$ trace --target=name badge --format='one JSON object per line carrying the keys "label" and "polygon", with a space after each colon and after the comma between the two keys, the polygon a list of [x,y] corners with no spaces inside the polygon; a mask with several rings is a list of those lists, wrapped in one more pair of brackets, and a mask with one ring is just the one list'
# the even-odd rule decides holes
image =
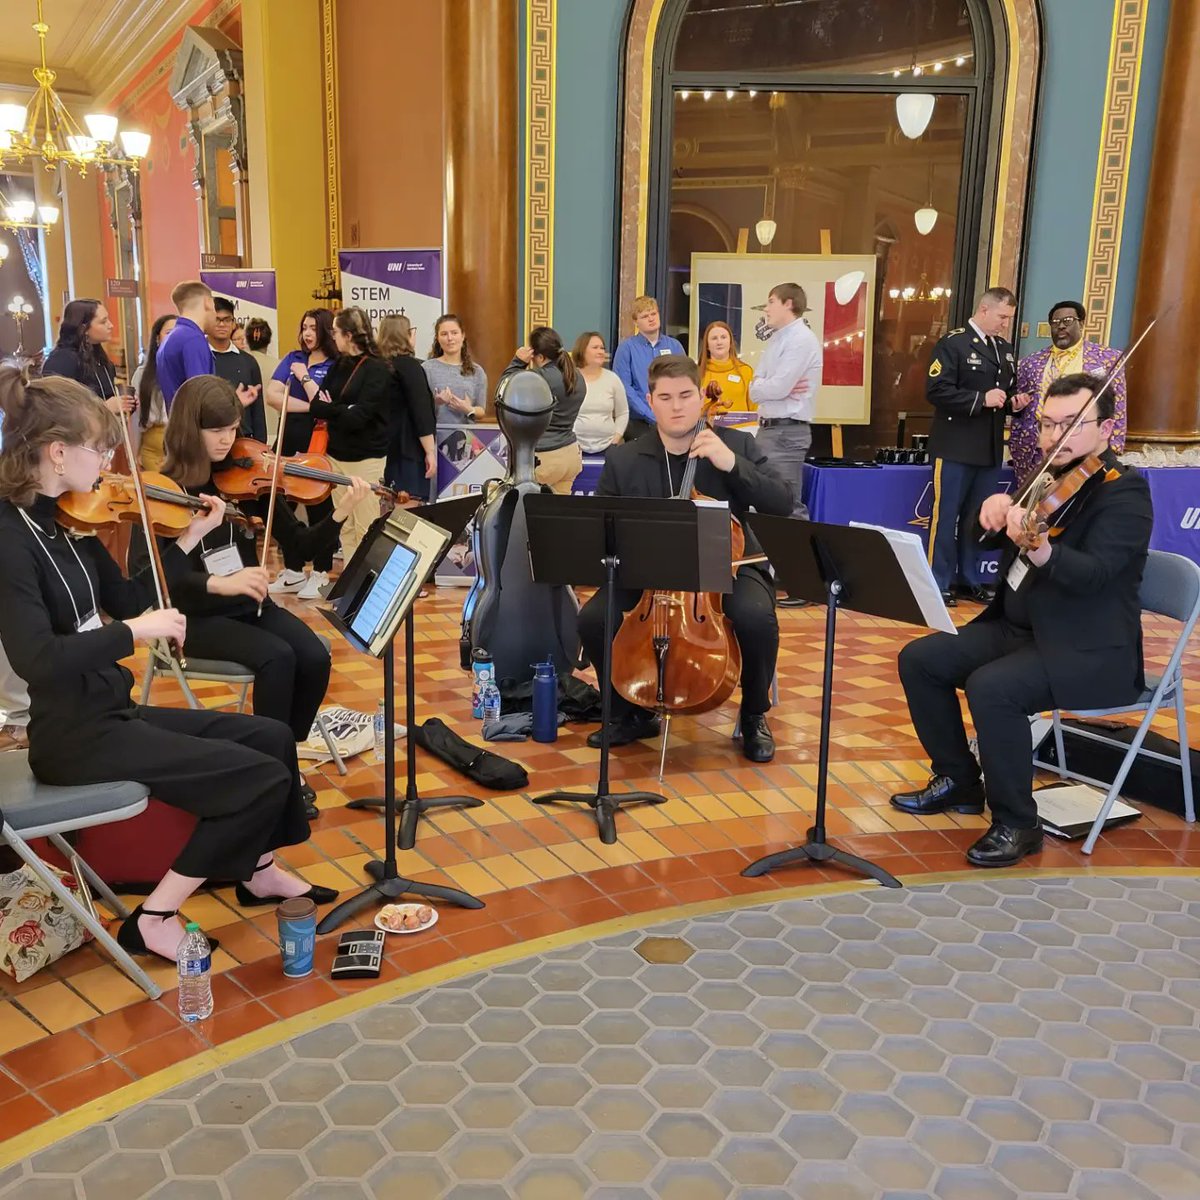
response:
{"label": "name badge", "polygon": [[1007,586],[1015,592],[1019,589],[1029,570],[1029,564],[1023,557],[1018,556],[1008,570],[1006,577]]}
{"label": "name badge", "polygon": [[978,367],[982,365],[982,358],[973,352],[968,354],[967,362],[969,366]]}
{"label": "name badge", "polygon": [[727,381],[733,383],[741,383],[743,378],[738,374],[734,373],[727,376]]}
{"label": "name badge", "polygon": [[103,623],[97,610],[93,609],[90,613],[82,618],[77,622],[76,629],[77,632],[86,632],[103,628]]}
{"label": "name badge", "polygon": [[670,348],[664,348],[657,351],[657,356],[668,356],[674,353]]}
{"label": "name badge", "polygon": [[209,576],[227,576],[242,570],[244,565],[235,545],[229,544],[217,549],[207,551],[202,554],[202,559]]}

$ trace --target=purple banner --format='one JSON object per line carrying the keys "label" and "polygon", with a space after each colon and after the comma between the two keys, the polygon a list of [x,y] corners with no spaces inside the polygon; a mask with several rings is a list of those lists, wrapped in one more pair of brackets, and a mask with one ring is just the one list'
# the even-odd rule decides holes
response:
{"label": "purple banner", "polygon": [[276,280],[274,270],[222,269],[218,270],[205,270],[201,272],[201,281],[208,285],[214,292],[242,304],[250,304],[263,309],[276,310]]}
{"label": "purple banner", "polygon": [[[350,278],[349,285],[343,281],[343,303],[366,306],[369,301],[384,299],[379,295],[367,295],[372,284],[438,299],[442,296],[441,253],[439,249],[422,250],[339,250],[339,271]],[[356,288],[364,293],[355,295]]]}
{"label": "purple banner", "polygon": [[1154,520],[1150,545],[1153,549],[1180,554],[1200,564],[1200,468],[1178,467],[1158,467],[1154,468],[1139,468],[1150,484],[1154,513]]}

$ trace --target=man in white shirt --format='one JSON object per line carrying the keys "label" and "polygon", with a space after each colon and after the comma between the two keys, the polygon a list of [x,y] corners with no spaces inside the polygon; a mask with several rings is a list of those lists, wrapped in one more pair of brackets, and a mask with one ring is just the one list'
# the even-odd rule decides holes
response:
{"label": "man in white shirt", "polygon": [[[773,330],[749,387],[749,396],[758,408],[759,421],[757,439],[772,468],[794,487],[794,516],[807,519],[809,513],[802,499],[802,467],[812,442],[811,422],[822,375],[823,359],[821,343],[801,318],[807,307],[806,294],[797,283],[783,283],[772,288],[763,311],[767,325]],[[790,597],[780,601],[782,607],[802,607],[804,602]]]}

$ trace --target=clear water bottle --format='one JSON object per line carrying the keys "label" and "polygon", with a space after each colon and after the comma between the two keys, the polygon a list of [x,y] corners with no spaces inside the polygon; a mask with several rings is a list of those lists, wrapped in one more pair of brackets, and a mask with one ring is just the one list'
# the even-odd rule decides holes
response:
{"label": "clear water bottle", "polygon": [[499,720],[501,713],[501,698],[499,689],[494,679],[490,679],[484,684],[482,699],[483,722]]}
{"label": "clear water bottle", "polygon": [[384,701],[380,699],[373,720],[374,748],[374,762],[381,764],[385,762],[385,744],[387,725]]}
{"label": "clear water bottle", "polygon": [[180,1017],[187,1022],[203,1021],[212,1014],[214,1006],[211,979],[211,953],[208,941],[197,923],[189,922],[186,926],[185,936],[177,952],[178,984],[178,1005]]}

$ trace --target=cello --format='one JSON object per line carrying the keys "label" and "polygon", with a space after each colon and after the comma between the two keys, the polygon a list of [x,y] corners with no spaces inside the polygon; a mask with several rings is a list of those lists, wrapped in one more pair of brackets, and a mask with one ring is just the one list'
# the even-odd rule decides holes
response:
{"label": "cello", "polygon": [[[653,709],[664,721],[659,777],[662,777],[670,717],[676,714],[695,715],[711,711],[729,699],[741,678],[741,651],[728,616],[723,611],[722,594],[646,590],[626,615],[614,638],[612,650],[612,685],[623,698],[639,707]],[[714,414],[722,408],[720,388],[714,381],[706,390],[706,401],[692,438],[711,425]],[[689,457],[675,500],[706,500],[693,486],[698,459]],[[735,573],[745,553],[745,534],[738,520],[731,516],[731,570]]]}

